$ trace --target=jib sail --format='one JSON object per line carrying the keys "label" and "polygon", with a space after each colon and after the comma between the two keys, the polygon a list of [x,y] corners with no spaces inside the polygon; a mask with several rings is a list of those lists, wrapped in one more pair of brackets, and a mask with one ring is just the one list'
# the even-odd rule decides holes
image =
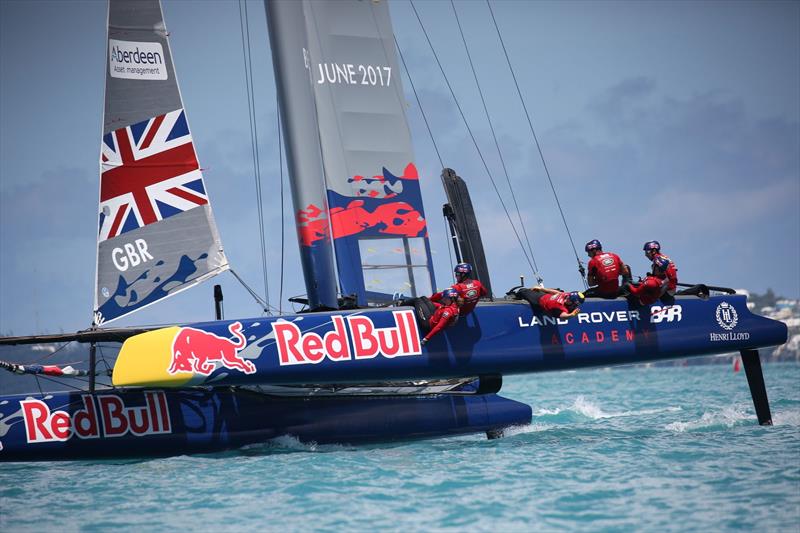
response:
{"label": "jib sail", "polygon": [[[361,305],[387,302],[397,293],[410,296],[428,294],[435,285],[425,216],[404,107],[405,103],[387,3],[383,1],[346,0],[334,2],[304,0],[301,4],[297,2],[270,2],[270,15],[280,9],[302,9],[306,43],[302,50],[290,50],[291,58],[287,65],[302,69],[313,90],[312,110],[317,122],[328,206],[330,235],[333,240],[341,294],[355,295]],[[324,239],[325,233],[318,232],[312,236]]]}
{"label": "jib sail", "polygon": [[178,87],[159,0],[111,0],[109,4],[104,121],[100,161],[99,224],[94,319],[95,325],[111,321],[192,286],[228,268],[209,202]]}

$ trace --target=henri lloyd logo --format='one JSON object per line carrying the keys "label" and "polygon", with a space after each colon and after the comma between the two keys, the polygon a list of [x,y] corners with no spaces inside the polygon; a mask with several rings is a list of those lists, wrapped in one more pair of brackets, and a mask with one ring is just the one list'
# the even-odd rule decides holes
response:
{"label": "henri lloyd logo", "polygon": [[730,331],[738,324],[738,315],[734,307],[726,302],[722,302],[717,306],[716,313],[716,319],[719,325],[724,329]]}
{"label": "henri lloyd logo", "polygon": [[747,332],[735,332],[731,331],[738,325],[738,316],[737,312],[733,306],[726,302],[722,302],[717,307],[715,316],[718,324],[722,329],[726,330],[726,333],[710,333],[708,338],[712,341],[725,341],[748,340],[751,335]]}
{"label": "henri lloyd logo", "polygon": [[168,76],[165,57],[161,44],[157,42],[132,42],[109,39],[109,71],[111,76],[117,78],[151,80],[166,80]]}

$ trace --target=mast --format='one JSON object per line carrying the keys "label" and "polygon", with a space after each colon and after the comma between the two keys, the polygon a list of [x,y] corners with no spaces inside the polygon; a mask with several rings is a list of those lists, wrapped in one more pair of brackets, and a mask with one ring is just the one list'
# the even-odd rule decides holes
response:
{"label": "mast", "polygon": [[303,3],[298,1],[265,1],[269,35],[284,137],[299,248],[310,309],[338,308],[336,280],[333,257],[329,216],[324,181],[324,167],[319,141],[319,126],[317,120],[309,66],[307,37]]}

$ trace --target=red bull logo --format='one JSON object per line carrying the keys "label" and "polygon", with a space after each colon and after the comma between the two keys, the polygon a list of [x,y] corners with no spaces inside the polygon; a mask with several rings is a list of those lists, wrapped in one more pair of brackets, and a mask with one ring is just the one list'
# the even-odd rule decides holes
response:
{"label": "red bull logo", "polygon": [[380,356],[391,358],[421,354],[420,337],[413,311],[406,310],[393,312],[394,326],[378,328],[368,316],[332,316],[333,330],[323,334],[310,331],[303,333],[295,323],[283,321],[271,323],[275,337],[280,365],[318,364],[326,359],[337,362],[350,360],[371,359]]}
{"label": "red bull logo", "polygon": [[238,354],[246,345],[246,339],[241,332],[243,325],[238,321],[229,325],[229,332],[236,340],[218,336],[212,333],[189,327],[180,328],[174,339],[172,346],[172,361],[167,373],[192,372],[206,376],[210,375],[215,369],[219,363],[226,368],[251,374],[256,371],[255,365],[251,362],[242,358]]}
{"label": "red bull logo", "polygon": [[121,397],[113,394],[96,396],[96,403],[91,395],[82,395],[83,408],[70,413],[63,410],[52,410],[45,402],[33,398],[20,401],[28,443],[38,443],[66,441],[73,437],[84,439],[119,437],[130,433],[135,436],[141,436],[173,433],[166,398],[163,392],[148,392],[144,394],[146,405],[137,407],[127,407]]}

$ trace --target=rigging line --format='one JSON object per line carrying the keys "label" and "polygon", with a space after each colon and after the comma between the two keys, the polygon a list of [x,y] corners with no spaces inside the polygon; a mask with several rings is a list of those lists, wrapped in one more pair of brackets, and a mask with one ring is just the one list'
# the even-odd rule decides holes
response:
{"label": "rigging line", "polygon": [[[82,392],[86,392],[88,390],[56,379],[54,379],[46,376],[35,374],[34,377],[35,378],[41,395],[44,396],[44,393],[39,382],[39,379],[42,379],[53,382],[61,386],[65,386]],[[87,380],[82,380],[78,379],[78,381],[86,382],[88,385],[89,381]]]}
{"label": "rigging line", "polygon": [[39,364],[54,356],[56,354],[68,346],[73,341],[68,341],[52,352],[41,357],[35,360],[34,359],[34,364]]}
{"label": "rigging line", "polygon": [[541,160],[552,191],[554,195],[561,217],[570,241],[585,286],[587,286],[583,265],[579,257],[568,225],[549,171],[537,136],[529,113],[523,97],[505,45],[489,0],[486,0],[487,5],[510,71],[521,103]]}
{"label": "rigging line", "polygon": [[432,132],[429,122],[422,106],[419,96],[417,92],[410,72],[406,64],[403,54],[395,35],[394,40],[404,69],[409,79],[410,84],[419,108],[432,143],[441,167],[444,168],[443,160],[434,138]]}
{"label": "rigging line", "polygon": [[[263,196],[261,184],[260,161],[254,93],[254,87],[252,75],[252,58],[249,33],[249,20],[246,1],[240,0],[239,4],[240,24],[242,39],[243,58],[245,62],[245,74],[248,102],[248,112],[250,125],[251,143],[251,148],[253,156],[254,174],[261,252],[263,278],[265,294],[265,300],[269,302],[269,292],[264,223]],[[244,14],[241,8],[244,2]]]}
{"label": "rigging line", "polygon": [[[394,41],[404,70],[408,78],[416,101],[431,141],[442,169],[445,168],[441,154],[436,143],[427,117],[416,89],[409,69],[408,68],[398,41],[395,34],[393,34]],[[443,234],[445,241],[445,247],[448,252],[449,261],[451,266],[453,265],[450,239],[448,238],[449,232],[449,227],[445,216],[443,219]],[[456,280],[453,276],[451,271],[451,279]],[[437,287],[432,287],[433,291]]]}
{"label": "rigging line", "polygon": [[464,113],[457,99],[428,35],[414,4],[414,0],[408,0],[413,10],[441,72],[447,86],[476,149],[508,220],[515,235],[525,258],[532,270],[534,269],[530,258],[524,246],[517,230],[513,222],[503,199],[489,169],[488,165],[478,145],[474,135],[467,121]]}
{"label": "rigging line", "polygon": [[278,311],[282,315],[282,307],[284,286],[285,250],[285,211],[284,188],[283,159],[283,153],[282,132],[280,108],[280,104],[276,98],[278,140],[279,162],[279,172],[280,176],[279,183],[281,208],[280,225],[281,230],[280,275]]}
{"label": "rigging line", "polygon": [[277,310],[267,302],[266,302],[237,274],[232,268],[228,268],[231,273],[242,285],[259,304],[261,305],[264,312],[271,314],[270,309]]}
{"label": "rigging line", "polygon": [[520,226],[523,232],[530,256],[533,262],[534,270],[534,276],[541,282],[541,278],[527,231],[526,226],[521,218],[521,214],[504,158],[501,151],[497,137],[484,95],[479,82],[475,68],[457,11],[453,0],[450,0],[451,5],[459,31],[476,85],[494,142],[511,195],[516,211]]}

